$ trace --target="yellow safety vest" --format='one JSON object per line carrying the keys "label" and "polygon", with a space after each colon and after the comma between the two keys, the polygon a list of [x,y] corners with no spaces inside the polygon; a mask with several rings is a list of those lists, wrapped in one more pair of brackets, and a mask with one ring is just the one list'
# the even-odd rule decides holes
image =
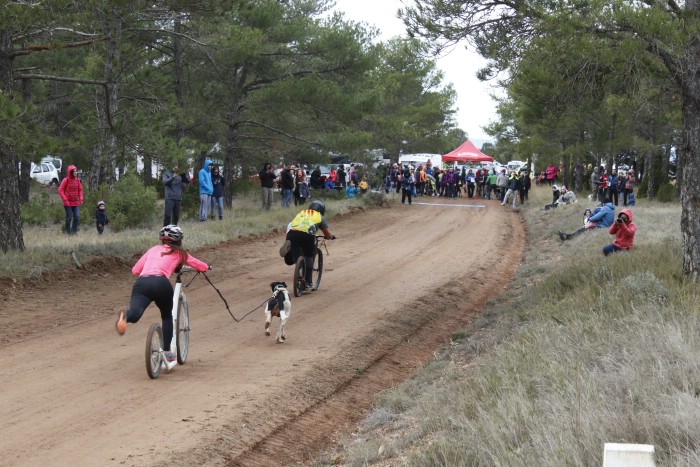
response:
{"label": "yellow safety vest", "polygon": [[318,225],[320,225],[322,221],[322,215],[317,211],[309,209],[299,212],[297,215],[291,222],[291,230],[299,231],[311,234],[315,234]]}

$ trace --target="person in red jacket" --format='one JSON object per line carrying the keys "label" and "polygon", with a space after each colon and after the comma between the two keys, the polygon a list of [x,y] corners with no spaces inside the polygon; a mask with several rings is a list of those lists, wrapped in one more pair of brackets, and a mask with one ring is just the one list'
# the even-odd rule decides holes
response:
{"label": "person in red jacket", "polygon": [[65,228],[67,234],[71,235],[77,234],[79,219],[80,207],[83,203],[83,192],[81,180],[78,178],[76,165],[70,165],[67,170],[68,176],[63,179],[58,189],[58,193],[62,200],[66,214]]}
{"label": "person in red jacket", "polygon": [[623,209],[618,215],[615,223],[610,227],[609,232],[611,235],[615,235],[615,239],[612,244],[606,245],[603,249],[604,256],[607,256],[612,253],[624,250],[628,250],[632,248],[634,244],[634,236],[636,232],[636,226],[633,222],[632,212],[628,209]]}

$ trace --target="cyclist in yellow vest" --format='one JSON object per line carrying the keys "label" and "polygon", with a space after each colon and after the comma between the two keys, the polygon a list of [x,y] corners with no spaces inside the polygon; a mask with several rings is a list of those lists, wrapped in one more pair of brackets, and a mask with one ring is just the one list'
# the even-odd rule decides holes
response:
{"label": "cyclist in yellow vest", "polygon": [[[280,249],[280,256],[284,257],[286,264],[291,265],[295,263],[295,258],[299,256],[299,250],[306,260],[306,268],[305,272],[307,285],[312,283],[313,262],[313,258],[316,245],[316,235],[319,228],[323,233],[325,238],[332,240],[336,238],[328,228],[328,224],[324,217],[325,211],[325,204],[320,200],[314,200],[309,204],[308,208],[298,213],[289,225],[286,237],[286,241]],[[313,286],[312,288],[306,290],[313,290]]]}

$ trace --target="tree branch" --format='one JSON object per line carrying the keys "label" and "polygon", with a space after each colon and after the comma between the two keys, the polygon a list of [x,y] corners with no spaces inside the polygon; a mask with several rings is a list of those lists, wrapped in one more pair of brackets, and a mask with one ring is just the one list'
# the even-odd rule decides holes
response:
{"label": "tree branch", "polygon": [[94,44],[105,39],[101,37],[94,39],[69,43],[53,44],[33,45],[13,50],[8,54],[12,58],[32,54],[32,53],[50,50],[81,47]]}
{"label": "tree branch", "polygon": [[64,77],[56,76],[52,75],[34,74],[17,74],[13,76],[13,79],[30,79],[45,80],[65,82],[69,82],[81,84],[87,84],[92,85],[105,86],[108,84],[106,81],[90,80],[80,78]]}

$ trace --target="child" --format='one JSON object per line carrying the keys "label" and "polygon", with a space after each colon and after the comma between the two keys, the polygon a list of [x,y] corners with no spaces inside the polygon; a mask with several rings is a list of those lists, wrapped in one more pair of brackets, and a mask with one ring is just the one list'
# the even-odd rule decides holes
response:
{"label": "child", "polygon": [[351,180],[347,186],[346,189],[346,197],[349,198],[355,198],[356,192],[357,192],[357,188],[352,180]]}
{"label": "child", "polygon": [[[161,313],[162,322],[163,342],[170,346],[173,333],[172,311],[173,303],[173,287],[170,281],[170,277],[175,270],[184,265],[189,265],[201,273],[211,269],[208,265],[186,252],[182,247],[182,241],[184,234],[178,225],[169,225],[162,228],[160,232],[160,244],[149,249],[138,261],[132,269],[132,274],[139,276],[133,286],[131,296],[129,309],[119,311],[116,323],[116,328],[119,335],[123,335],[126,331],[126,323],[137,323],[147,308],[154,300]],[[165,356],[168,361],[173,361],[177,358],[174,352],[165,351]]]}
{"label": "child", "polygon": [[109,222],[106,212],[105,202],[101,200],[97,203],[95,216],[96,222],[96,226],[98,234],[103,234],[104,228]]}
{"label": "child", "polygon": [[591,215],[592,215],[592,211],[590,208],[586,208],[583,215],[583,224],[584,228],[588,223],[588,220]]}
{"label": "child", "polygon": [[361,182],[360,180],[359,186],[360,194],[365,194],[368,190],[368,183],[366,177],[367,176],[363,176]]}

